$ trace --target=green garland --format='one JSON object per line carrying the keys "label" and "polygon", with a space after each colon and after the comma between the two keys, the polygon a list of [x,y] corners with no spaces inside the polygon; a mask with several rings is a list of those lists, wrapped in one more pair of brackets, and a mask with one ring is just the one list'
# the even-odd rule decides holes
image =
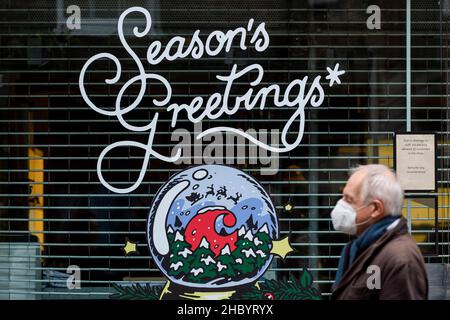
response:
{"label": "green garland", "polygon": [[243,293],[240,298],[244,300],[321,300],[321,294],[319,290],[311,285],[313,284],[311,273],[306,269],[304,268],[299,280],[296,280],[292,275],[288,281],[278,280],[268,280],[259,283],[259,289],[255,287],[249,291]]}
{"label": "green garland", "polygon": [[113,299],[120,300],[159,300],[160,295],[162,291],[162,287],[158,286],[152,286],[148,284],[143,286],[139,284],[133,284],[129,286],[124,286],[117,284],[113,283],[112,286],[117,292],[109,296]]}
{"label": "green garland", "polygon": [[[321,300],[321,292],[313,286],[313,281],[312,276],[307,269],[303,269],[302,273],[299,279],[297,281],[292,275],[288,281],[278,280],[268,280],[259,283],[259,290],[255,285],[252,289],[241,294],[233,299],[252,300]],[[111,299],[128,300],[158,300],[164,287],[158,286],[152,286],[148,284],[143,285],[139,284],[135,284],[128,286],[124,286],[117,284],[113,284],[113,287],[117,292],[111,295]]]}

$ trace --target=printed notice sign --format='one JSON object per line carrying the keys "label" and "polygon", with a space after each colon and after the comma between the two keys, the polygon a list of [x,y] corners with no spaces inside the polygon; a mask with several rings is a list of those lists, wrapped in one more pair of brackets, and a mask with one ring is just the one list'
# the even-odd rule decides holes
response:
{"label": "printed notice sign", "polygon": [[395,160],[396,172],[405,191],[434,191],[436,188],[436,159],[435,155],[436,149],[436,142],[434,134],[419,134],[406,133],[402,134],[397,134],[395,138]]}

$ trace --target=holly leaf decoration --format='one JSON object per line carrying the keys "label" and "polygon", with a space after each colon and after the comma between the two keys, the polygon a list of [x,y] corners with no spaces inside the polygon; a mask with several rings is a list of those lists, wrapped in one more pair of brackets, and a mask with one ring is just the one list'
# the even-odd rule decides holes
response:
{"label": "holly leaf decoration", "polygon": [[289,280],[277,280],[273,279],[262,282],[259,285],[260,289],[254,287],[250,290],[242,294],[240,298],[246,300],[289,300],[321,300],[321,294],[319,290],[312,286],[313,282],[312,276],[307,269],[303,269],[302,273],[299,280],[295,279],[292,275]]}
{"label": "holly leaf decoration", "polygon": [[303,271],[300,277],[300,284],[302,288],[306,289],[311,287],[312,283],[312,277],[309,271],[305,269],[303,269]]}
{"label": "holly leaf decoration", "polygon": [[127,286],[124,286],[114,283],[112,285],[117,292],[112,294],[110,298],[118,300],[159,300],[162,291],[162,287],[156,286],[152,286],[148,284],[142,285],[138,283]]}

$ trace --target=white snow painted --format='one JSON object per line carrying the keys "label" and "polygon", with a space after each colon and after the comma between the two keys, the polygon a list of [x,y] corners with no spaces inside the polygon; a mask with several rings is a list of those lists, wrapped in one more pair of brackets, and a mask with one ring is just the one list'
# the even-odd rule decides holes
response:
{"label": "white snow painted", "polygon": [[180,255],[184,257],[185,259],[188,255],[192,254],[192,251],[187,248],[186,248],[182,251],[178,252],[178,255]]}
{"label": "white snow painted", "polygon": [[228,244],[227,244],[222,248],[221,252],[221,255],[230,255],[231,253],[231,252],[230,248]]}
{"label": "white snow painted", "polygon": [[211,264],[209,263],[216,264],[216,261],[210,256],[206,257],[208,258],[201,258],[200,261],[207,265]]}
{"label": "white snow painted", "polygon": [[264,243],[257,238],[259,237],[254,237],[254,240],[253,241],[256,246],[260,246],[258,245],[262,244]]}
{"label": "white snow painted", "polygon": [[184,238],[182,234],[177,231],[176,230],[175,237],[175,242],[178,241],[184,241]]}
{"label": "white snow painted", "polygon": [[251,231],[252,230],[248,230],[244,237],[244,239],[246,239],[250,241],[253,241],[253,235]]}
{"label": "white snow painted", "polygon": [[181,267],[183,266],[183,262],[180,261],[176,263],[172,263],[170,266],[170,268],[176,271],[177,270]]}
{"label": "white snow painted", "polygon": [[206,207],[198,211],[198,214],[201,214],[211,210],[222,210],[226,208],[222,206],[208,206],[210,207]]}
{"label": "white snow painted", "polygon": [[193,276],[198,276],[198,274],[203,273],[204,273],[204,272],[203,268],[194,268],[189,272],[195,275]]}
{"label": "white snow painted", "polygon": [[245,255],[247,259],[248,258],[251,257],[249,256],[256,257],[256,255],[254,251],[250,248],[249,249],[245,250],[247,249],[242,249],[242,251]]}
{"label": "white snow painted", "polygon": [[200,244],[200,247],[209,248],[209,242],[205,239],[207,238],[203,237]]}
{"label": "white snow painted", "polygon": [[261,250],[257,250],[256,253],[257,254],[261,256],[262,258],[266,257],[266,254]]}
{"label": "white snow painted", "polygon": [[221,272],[221,270],[226,269],[227,269],[227,266],[222,264],[221,264],[220,260],[217,264],[218,271]]}
{"label": "white snow painted", "polygon": [[268,228],[267,224],[264,224],[259,230],[259,232],[263,232],[267,234],[269,234]]}
{"label": "white snow painted", "polygon": [[238,234],[238,236],[241,236],[245,234],[246,233],[246,229],[245,226],[243,226],[239,229]]}

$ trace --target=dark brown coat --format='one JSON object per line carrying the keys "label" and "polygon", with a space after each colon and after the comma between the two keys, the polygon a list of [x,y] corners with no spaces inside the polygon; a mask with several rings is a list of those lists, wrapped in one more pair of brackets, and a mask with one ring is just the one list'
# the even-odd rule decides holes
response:
{"label": "dark brown coat", "polygon": [[[422,255],[414,240],[409,236],[406,220],[402,217],[399,222],[393,229],[389,230],[373,244],[363,251],[354,262],[350,268],[345,272],[340,283],[334,288],[331,299],[346,300],[367,300],[371,299],[380,300],[397,300],[428,299],[428,281],[425,267]],[[368,271],[368,267],[372,265],[378,266],[380,271],[380,279],[381,289],[376,288],[370,289],[367,284],[368,278],[372,276],[373,272]]]}

